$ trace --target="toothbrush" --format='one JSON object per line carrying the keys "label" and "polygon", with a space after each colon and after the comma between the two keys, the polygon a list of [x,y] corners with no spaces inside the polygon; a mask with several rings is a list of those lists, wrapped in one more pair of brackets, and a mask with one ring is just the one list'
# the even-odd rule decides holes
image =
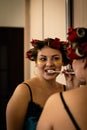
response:
{"label": "toothbrush", "polygon": [[70,74],[75,74],[75,72],[73,71],[66,71],[61,73]]}
{"label": "toothbrush", "polygon": [[65,71],[60,71],[48,70],[47,72],[51,74],[55,73],[59,73],[64,74],[62,73],[69,74],[75,74],[72,70],[71,72]]}
{"label": "toothbrush", "polygon": [[61,73],[61,71],[57,71],[51,70],[47,70],[47,72],[51,74],[56,73]]}

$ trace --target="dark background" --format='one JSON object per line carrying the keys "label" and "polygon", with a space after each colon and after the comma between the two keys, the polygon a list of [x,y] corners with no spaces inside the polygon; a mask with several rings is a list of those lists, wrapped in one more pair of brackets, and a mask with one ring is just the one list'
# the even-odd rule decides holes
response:
{"label": "dark background", "polygon": [[9,99],[14,91],[14,90],[18,84],[22,82],[24,79],[24,28],[17,28],[13,27],[15,28],[9,27],[0,27],[0,130],[6,130],[6,107]]}

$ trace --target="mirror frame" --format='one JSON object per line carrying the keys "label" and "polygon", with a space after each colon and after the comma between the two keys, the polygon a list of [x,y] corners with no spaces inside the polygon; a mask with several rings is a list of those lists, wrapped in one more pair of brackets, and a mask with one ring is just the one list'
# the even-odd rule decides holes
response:
{"label": "mirror frame", "polygon": [[69,27],[73,27],[73,0],[65,0],[65,5],[66,19],[66,34],[67,32]]}

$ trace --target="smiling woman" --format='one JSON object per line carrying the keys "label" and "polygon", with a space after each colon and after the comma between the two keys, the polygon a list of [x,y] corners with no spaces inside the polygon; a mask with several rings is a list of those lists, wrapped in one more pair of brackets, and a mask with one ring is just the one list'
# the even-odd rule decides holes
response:
{"label": "smiling woman", "polygon": [[[36,63],[35,64],[38,70],[38,75],[37,73],[36,77],[30,79],[26,81],[25,81],[17,86],[11,98],[8,103],[6,113],[7,126],[7,130],[23,130],[21,129],[28,130],[35,130],[36,128],[37,122],[41,113],[45,103],[49,96],[56,92],[61,92],[67,89],[66,88],[64,85],[60,84],[56,81],[56,77],[60,74],[58,73],[49,73],[49,69],[51,71],[55,70],[54,71],[58,70],[59,71],[61,70],[61,66],[68,63],[69,59],[67,58],[64,44],[62,43],[65,43],[58,38],[53,39],[51,38],[46,38],[48,39],[40,40],[32,40],[31,43],[33,47],[25,54],[27,54],[27,58],[32,61]],[[19,114],[14,114],[17,112]]]}

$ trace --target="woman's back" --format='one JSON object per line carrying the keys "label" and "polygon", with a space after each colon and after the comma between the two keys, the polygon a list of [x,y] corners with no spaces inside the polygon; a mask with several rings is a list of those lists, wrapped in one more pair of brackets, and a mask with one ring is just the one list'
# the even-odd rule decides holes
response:
{"label": "woman's back", "polygon": [[[43,111],[44,115],[43,117],[43,113],[40,119],[40,124],[39,122],[37,127],[38,129],[39,130],[40,127],[41,130],[52,130],[50,129],[57,130],[76,130],[74,129],[82,130],[86,130],[87,128],[87,87],[82,87],[80,88],[76,88],[76,89],[64,92],[63,93],[62,95],[57,93],[51,96],[47,102],[47,105],[46,103],[45,107]],[[45,119],[45,124],[41,125],[41,120],[43,120],[43,123]],[[50,127],[47,129],[47,128],[49,125]],[[45,110],[46,108],[46,112]]]}

